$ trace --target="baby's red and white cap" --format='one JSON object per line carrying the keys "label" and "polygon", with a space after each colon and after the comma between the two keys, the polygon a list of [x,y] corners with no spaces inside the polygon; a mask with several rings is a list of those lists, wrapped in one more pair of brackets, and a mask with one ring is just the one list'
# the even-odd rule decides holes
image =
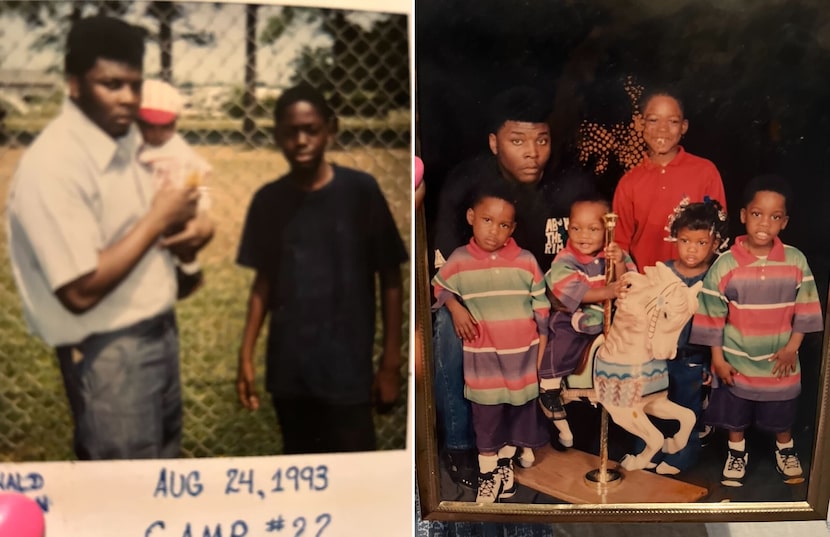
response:
{"label": "baby's red and white cap", "polygon": [[182,105],[182,98],[177,89],[165,81],[153,79],[148,79],[143,82],[142,91],[142,101],[139,112],[139,118],[147,123],[155,125],[166,125],[176,120],[181,111]]}

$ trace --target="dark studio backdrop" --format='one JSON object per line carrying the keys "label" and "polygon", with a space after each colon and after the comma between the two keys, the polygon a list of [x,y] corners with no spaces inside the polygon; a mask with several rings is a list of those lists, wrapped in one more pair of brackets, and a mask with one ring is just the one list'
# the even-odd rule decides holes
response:
{"label": "dark studio backdrop", "polygon": [[[598,185],[609,197],[633,156],[625,137],[632,119],[632,102],[627,88],[651,83],[674,86],[683,98],[689,129],[681,144],[690,152],[713,161],[721,173],[726,189],[732,235],[743,233],[738,216],[742,188],[755,174],[775,172],[789,178],[795,191],[788,228],[781,234],[782,240],[801,249],[808,256],[825,309],[830,271],[830,208],[827,166],[830,159],[830,13],[823,0],[761,1],[738,0],[658,2],[647,0],[530,0],[511,2],[496,0],[416,0],[416,74],[420,151],[426,168],[427,196],[425,204],[428,228],[432,223],[443,178],[455,164],[487,148],[486,106],[495,94],[514,85],[534,85],[550,96],[553,112],[551,122],[553,141],[551,167],[579,166],[595,174]],[[808,431],[815,426],[822,335],[808,336],[801,353],[804,385],[799,426]],[[606,149],[580,159],[580,149],[585,150],[585,132],[608,133],[598,143]],[[619,148],[605,152],[617,140]],[[579,129],[588,122],[593,130]]]}

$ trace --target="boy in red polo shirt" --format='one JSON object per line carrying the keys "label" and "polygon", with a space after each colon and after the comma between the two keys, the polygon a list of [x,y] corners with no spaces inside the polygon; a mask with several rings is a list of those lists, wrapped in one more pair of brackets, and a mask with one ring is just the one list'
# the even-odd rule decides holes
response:
{"label": "boy in red polo shirt", "polygon": [[645,266],[654,266],[657,261],[669,261],[674,255],[674,244],[666,240],[668,218],[685,198],[690,202],[703,202],[705,196],[718,200],[726,200],[720,175],[713,162],[686,152],[679,143],[688,128],[681,101],[673,94],[662,89],[646,93],[640,103],[641,117],[638,122],[647,147],[643,160],[621,178],[616,188],[613,201],[613,211],[619,216],[614,239],[623,250],[628,251],[641,272]]}

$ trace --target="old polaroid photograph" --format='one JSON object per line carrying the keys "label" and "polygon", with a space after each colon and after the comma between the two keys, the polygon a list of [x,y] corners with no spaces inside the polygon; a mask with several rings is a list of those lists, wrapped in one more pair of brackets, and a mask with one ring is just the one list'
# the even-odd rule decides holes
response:
{"label": "old polaroid photograph", "polygon": [[424,518],[437,520],[708,521],[822,519],[827,513],[826,445],[827,349],[825,328],[830,262],[823,244],[827,187],[822,172],[827,156],[824,101],[828,19],[819,2],[730,2],[725,4],[629,2],[531,2],[516,6],[490,1],[475,5],[418,0],[416,7],[416,90],[418,153],[424,164],[425,200],[417,215],[416,280],[416,470]]}
{"label": "old polaroid photograph", "polygon": [[[2,258],[3,420],[0,459],[9,462],[50,460],[235,456],[405,448],[407,410],[410,184],[408,29],[405,15],[294,6],[172,2],[26,2],[2,7],[3,59],[0,65],[2,196],[5,205]],[[307,212],[298,210],[328,183],[346,183],[346,189]],[[138,238],[143,227],[162,232],[131,250],[124,237]],[[266,186],[282,176],[297,184],[281,194]],[[129,357],[166,337],[164,348],[148,349],[142,366]],[[118,162],[117,151],[130,151],[136,162]],[[284,428],[294,427],[294,438],[285,439]],[[303,122],[287,119],[304,110]]]}

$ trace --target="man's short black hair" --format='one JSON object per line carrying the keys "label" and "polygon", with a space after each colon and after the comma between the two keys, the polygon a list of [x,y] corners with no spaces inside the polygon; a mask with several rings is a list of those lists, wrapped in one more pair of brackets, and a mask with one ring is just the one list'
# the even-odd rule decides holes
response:
{"label": "man's short black hair", "polygon": [[785,210],[789,215],[793,192],[791,187],[786,179],[781,176],[774,174],[765,174],[754,177],[744,188],[742,199],[742,208],[746,208],[754,198],[757,193],[763,191],[776,192],[785,198]]}
{"label": "man's short black hair", "polygon": [[132,25],[120,19],[100,15],[82,19],[75,22],[69,32],[66,43],[65,60],[65,75],[82,76],[91,69],[99,58],[125,63],[138,69],[143,69],[145,29]]}
{"label": "man's short black hair", "polygon": [[274,108],[274,120],[276,125],[282,120],[287,109],[295,103],[304,101],[310,103],[318,112],[323,118],[326,123],[336,119],[334,113],[323,94],[317,89],[306,83],[301,83],[284,91],[276,101]]}
{"label": "man's short black hair", "polygon": [[488,128],[490,133],[496,133],[506,121],[511,121],[535,123],[546,123],[551,113],[552,97],[546,97],[540,90],[527,86],[517,86],[504,91],[495,96],[488,110],[489,121]]}

